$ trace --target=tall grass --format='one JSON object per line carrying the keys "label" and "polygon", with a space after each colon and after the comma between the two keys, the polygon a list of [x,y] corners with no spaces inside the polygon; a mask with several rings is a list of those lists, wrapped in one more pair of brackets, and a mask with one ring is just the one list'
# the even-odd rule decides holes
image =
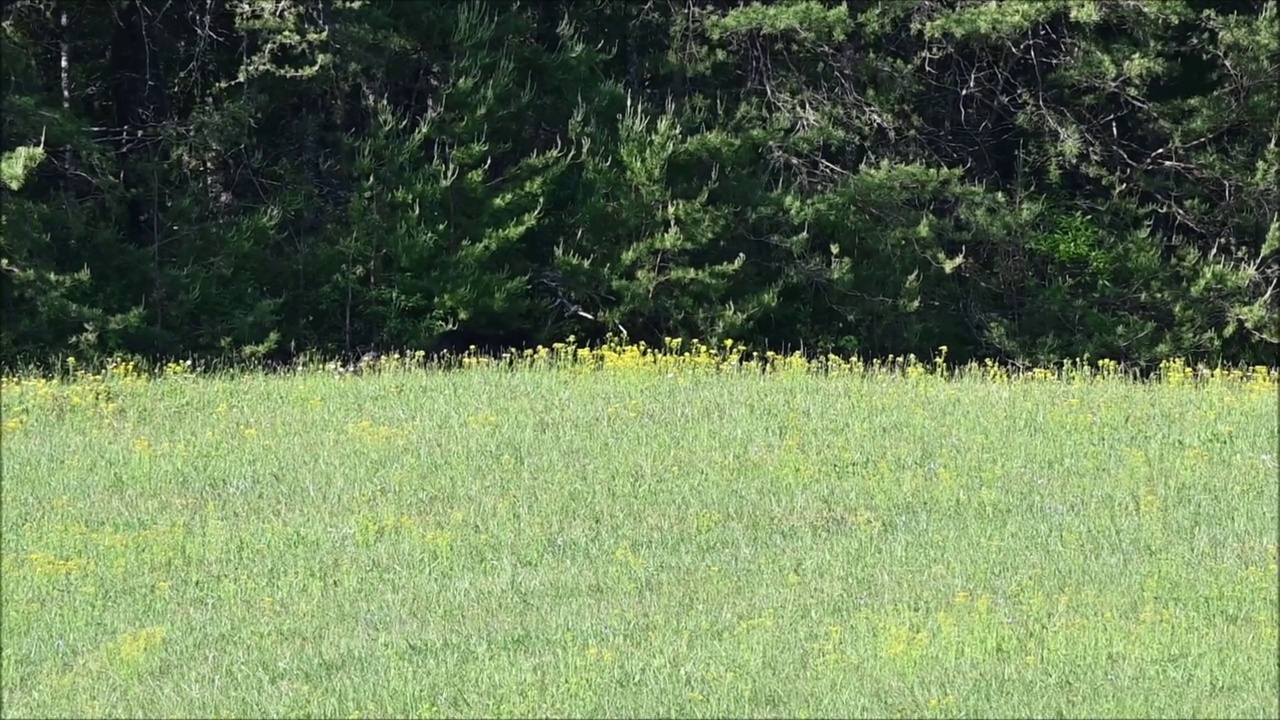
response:
{"label": "tall grass", "polygon": [[545,353],[451,373],[390,368],[356,377],[328,372],[186,376],[177,365],[158,379],[145,379],[126,366],[51,380],[9,378],[3,388],[3,712],[4,716],[544,716],[1269,717],[1277,716],[1277,386],[1274,371],[1197,374],[1171,363],[1158,382],[1134,383],[1111,371],[1009,375],[989,366],[948,375],[914,361],[892,369],[831,363],[821,375],[799,358],[770,358],[771,372],[723,370],[725,352],[648,353],[616,348],[573,364]]}

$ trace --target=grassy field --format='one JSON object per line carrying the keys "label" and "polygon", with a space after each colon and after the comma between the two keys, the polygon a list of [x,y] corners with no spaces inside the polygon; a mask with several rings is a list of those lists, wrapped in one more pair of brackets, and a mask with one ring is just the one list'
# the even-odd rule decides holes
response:
{"label": "grassy field", "polygon": [[459,373],[394,369],[352,377],[323,370],[287,375],[190,375],[175,365],[160,379],[143,379],[127,365],[53,380],[8,379],[3,387],[3,716],[695,717],[1277,717],[1277,653],[1277,373],[1264,371],[1201,376],[1171,364],[1160,382],[1134,383],[1110,371],[1009,375],[988,366],[943,378],[932,363],[893,370],[836,365],[820,376],[803,360],[779,358],[773,372],[714,372],[715,354],[702,350],[656,360],[631,347],[593,355],[605,369],[532,367],[510,371],[470,358]]}

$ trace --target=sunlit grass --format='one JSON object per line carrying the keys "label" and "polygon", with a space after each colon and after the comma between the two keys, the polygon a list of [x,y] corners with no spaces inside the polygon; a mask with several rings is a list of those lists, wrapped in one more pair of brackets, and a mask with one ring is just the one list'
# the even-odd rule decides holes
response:
{"label": "sunlit grass", "polygon": [[57,378],[6,379],[3,386],[3,711],[6,716],[545,716],[1270,717],[1277,716],[1277,373],[1266,369],[1202,372],[1169,362],[1155,382],[1135,383],[1108,362],[1013,375],[991,364],[949,372],[935,360],[868,363],[771,356],[766,374],[736,347],[616,347],[594,351],[565,346],[489,360],[468,353],[451,373],[411,369],[423,357],[384,358],[357,377],[335,366],[285,375],[195,375],[176,363],[150,379],[128,363],[90,372],[72,365]]}

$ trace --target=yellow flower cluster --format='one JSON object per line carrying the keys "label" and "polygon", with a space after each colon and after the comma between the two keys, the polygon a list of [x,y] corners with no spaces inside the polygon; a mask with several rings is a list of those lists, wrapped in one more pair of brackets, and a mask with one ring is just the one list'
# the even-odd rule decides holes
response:
{"label": "yellow flower cluster", "polygon": [[353,530],[354,539],[359,546],[367,547],[385,540],[406,540],[427,548],[440,556],[447,556],[455,538],[455,533],[464,517],[462,511],[455,511],[446,522],[427,520],[405,514],[364,515],[355,519]]}
{"label": "yellow flower cluster", "polygon": [[28,555],[28,563],[33,573],[40,576],[61,575],[73,575],[81,572],[89,567],[89,562],[84,559],[73,558],[63,559],[43,553],[35,552]]}
{"label": "yellow flower cluster", "polygon": [[119,654],[121,659],[127,661],[135,661],[156,649],[162,644],[166,633],[163,627],[148,627],[124,633],[119,639]]}
{"label": "yellow flower cluster", "polygon": [[349,423],[346,430],[354,439],[373,445],[382,445],[389,441],[406,435],[405,431],[384,425],[376,424],[372,421],[367,419],[356,422]]}
{"label": "yellow flower cluster", "polygon": [[[350,379],[357,368],[360,373],[378,373],[428,367],[445,369],[460,368],[552,369],[571,372],[640,371],[679,376],[705,372],[746,372],[765,375],[792,375],[801,374],[885,376],[909,379],[975,377],[994,382],[1079,382],[1133,377],[1133,373],[1112,359],[1068,361],[1053,367],[1013,369],[989,359],[960,366],[947,362],[948,347],[940,346],[930,359],[911,354],[871,360],[841,357],[835,354],[809,355],[799,352],[755,351],[731,339],[716,343],[668,337],[657,347],[608,335],[601,346],[580,346],[572,335],[564,342],[488,355],[473,345],[460,355],[446,354],[430,358],[424,351],[397,352],[375,357],[354,367],[335,362],[315,363],[298,369],[302,372],[333,372]],[[50,378],[32,374],[0,378],[0,395],[6,400],[3,430],[10,432],[26,426],[26,409],[32,404],[64,402],[70,406],[91,405],[113,410],[113,387],[143,383],[151,379],[183,377],[198,373],[191,361],[173,362],[148,369],[136,360],[110,360],[97,372],[86,372],[72,356],[62,371]],[[1244,385],[1262,392],[1274,392],[1280,385],[1280,369],[1261,366],[1242,368],[1192,366],[1180,358],[1163,361],[1151,381],[1173,386]]]}
{"label": "yellow flower cluster", "polygon": [[[468,368],[547,368],[577,372],[639,370],[678,376],[701,372],[748,372],[770,375],[812,374],[893,376],[911,379],[930,378],[977,377],[990,382],[1083,382],[1133,377],[1133,373],[1114,360],[1073,360],[1054,367],[1013,370],[990,359],[959,366],[947,363],[948,348],[942,345],[931,358],[923,359],[911,354],[867,361],[830,354],[813,356],[798,352],[753,351],[731,339],[715,344],[667,337],[658,348],[644,342],[628,343],[610,335],[600,347],[582,347],[571,335],[566,342],[519,351],[511,349],[497,355],[486,355],[473,345],[458,358],[441,358],[440,365]],[[1191,367],[1183,359],[1165,361],[1151,381],[1163,384],[1184,385],[1245,384],[1260,390],[1273,391],[1280,385],[1280,367],[1223,368]],[[392,359],[387,364],[392,367],[399,361]]]}

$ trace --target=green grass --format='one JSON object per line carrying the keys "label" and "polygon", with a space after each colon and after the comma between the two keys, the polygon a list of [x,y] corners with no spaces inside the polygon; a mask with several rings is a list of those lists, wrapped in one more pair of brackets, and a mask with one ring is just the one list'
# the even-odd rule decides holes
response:
{"label": "green grass", "polygon": [[3,443],[3,716],[324,716],[1277,717],[1277,414],[1275,386],[1136,384],[1119,380],[996,383],[978,379],[820,377],[477,369],[458,373],[393,372],[344,380],[325,374],[169,378],[147,382],[8,386]]}

